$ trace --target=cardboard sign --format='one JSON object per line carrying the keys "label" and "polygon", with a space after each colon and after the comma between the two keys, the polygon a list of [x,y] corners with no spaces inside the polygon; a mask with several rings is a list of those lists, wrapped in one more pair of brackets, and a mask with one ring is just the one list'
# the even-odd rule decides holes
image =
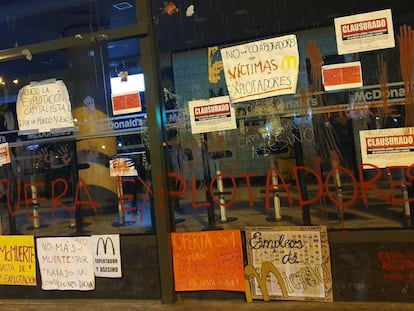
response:
{"label": "cardboard sign", "polygon": [[262,40],[225,48],[221,49],[221,53],[228,92],[232,103],[247,101],[286,94],[295,94],[296,90],[299,68],[299,56],[296,35],[287,35],[285,36]]}
{"label": "cardboard sign", "polygon": [[246,240],[248,260],[248,266],[244,269],[250,285],[246,291],[247,301],[252,297],[257,299],[295,300],[333,301],[331,268],[329,246],[327,238],[327,231],[325,226],[318,226],[304,227],[246,227]]}
{"label": "cardboard sign", "polygon": [[0,284],[5,285],[12,285],[35,286],[37,285],[36,276],[36,263],[34,243],[34,236],[6,236],[0,236]]}
{"label": "cardboard sign", "polygon": [[241,234],[239,230],[227,230],[223,231],[213,231],[172,233],[171,236],[172,240],[175,286],[175,291],[212,290],[241,291],[245,291]]}

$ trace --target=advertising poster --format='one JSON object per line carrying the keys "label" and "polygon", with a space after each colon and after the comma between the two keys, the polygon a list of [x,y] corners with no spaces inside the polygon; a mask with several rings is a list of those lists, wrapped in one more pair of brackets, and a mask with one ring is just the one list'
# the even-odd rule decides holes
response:
{"label": "advertising poster", "polygon": [[6,236],[0,236],[0,285],[7,285],[35,286],[37,285],[36,276],[36,262],[34,242],[34,236]]}
{"label": "advertising poster", "polygon": [[90,243],[91,249],[92,254],[93,254],[95,270],[95,276],[97,277],[118,278],[122,277],[121,262],[120,246],[120,242],[119,235],[92,235]]}
{"label": "advertising poster", "polygon": [[222,48],[221,51],[225,79],[231,102],[234,103],[287,94],[295,94],[297,84],[299,64],[299,55],[296,35],[287,35],[285,36],[262,40],[234,46]]}
{"label": "advertising poster", "polygon": [[349,16],[334,18],[338,55],[340,55],[395,47],[394,32],[393,28],[392,13],[390,9],[383,10]]}
{"label": "advertising poster", "polygon": [[94,266],[92,254],[90,250],[90,237],[57,237],[53,238],[38,238],[36,241],[37,254],[42,283],[42,290],[73,290],[86,291],[95,289],[95,283]]}
{"label": "advertising poster", "polygon": [[322,80],[324,87],[325,91],[329,91],[346,89],[355,88],[359,88],[363,86],[362,73],[361,64],[358,60],[357,62],[353,62],[341,64],[335,64],[322,66]]}
{"label": "advertising poster", "polygon": [[230,103],[228,96],[222,96],[220,97],[215,97],[208,100],[198,100],[189,102],[189,109],[191,128],[193,134],[227,130],[236,129],[237,127],[236,118],[234,109]]}
{"label": "advertising poster", "polygon": [[18,122],[19,132],[49,132],[53,130],[73,128],[74,126],[71,108],[71,104],[66,86],[63,81],[51,79],[40,82],[33,82],[29,85],[25,86],[19,90],[16,105],[16,111]]}
{"label": "advertising poster", "polygon": [[[393,128],[369,130],[360,131],[361,156],[363,164],[369,164],[377,166],[379,168],[383,168],[389,166],[411,166],[414,162],[414,127],[407,127],[403,128]],[[374,168],[368,166],[366,168]]]}
{"label": "advertising poster", "polygon": [[241,235],[240,230],[224,230],[220,231],[186,232],[178,233],[174,232],[171,234],[173,254],[173,259],[175,286],[176,291],[220,290],[231,291],[245,291],[244,270]]}
{"label": "advertising poster", "polygon": [[327,230],[325,226],[301,226],[295,227],[246,227],[246,242],[248,261],[246,269],[246,275],[249,279],[250,289],[252,297],[256,299],[262,299],[267,298],[277,300],[301,300],[324,301],[333,301],[331,268],[329,247],[327,235]]}

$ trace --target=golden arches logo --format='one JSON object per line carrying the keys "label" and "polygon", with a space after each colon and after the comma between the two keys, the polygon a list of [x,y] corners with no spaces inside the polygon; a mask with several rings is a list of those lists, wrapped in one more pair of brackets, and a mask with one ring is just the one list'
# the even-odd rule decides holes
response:
{"label": "golden arches logo", "polygon": [[282,70],[291,69],[297,69],[298,67],[298,57],[293,55],[288,55],[290,56],[285,56],[282,58],[281,65]]}
{"label": "golden arches logo", "polygon": [[270,262],[263,262],[261,268],[260,275],[252,265],[245,266],[245,294],[247,302],[252,302],[252,295],[250,285],[250,278],[251,276],[255,278],[257,282],[262,293],[263,299],[265,301],[269,301],[270,297],[268,292],[267,283],[266,285],[268,275],[271,273],[275,276],[278,283],[280,287],[283,299],[288,297],[288,292],[282,276],[276,267]]}
{"label": "golden arches logo", "polygon": [[96,255],[99,255],[99,245],[102,244],[103,248],[104,255],[105,254],[107,254],[107,250],[108,244],[110,241],[112,248],[112,252],[114,256],[115,254],[115,248],[114,243],[112,239],[113,238],[108,237],[107,236],[105,240],[103,237],[100,237],[97,242],[96,249]]}

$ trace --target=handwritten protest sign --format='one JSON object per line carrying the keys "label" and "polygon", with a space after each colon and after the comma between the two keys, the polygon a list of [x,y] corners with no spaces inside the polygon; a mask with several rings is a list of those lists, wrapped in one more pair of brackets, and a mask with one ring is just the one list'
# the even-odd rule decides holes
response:
{"label": "handwritten protest sign", "polygon": [[43,82],[33,82],[29,85],[25,86],[19,90],[16,106],[16,112],[18,121],[19,131],[34,132],[49,132],[53,129],[71,128],[74,126],[71,108],[71,104],[66,86],[63,81],[48,80]]}
{"label": "handwritten protest sign", "polygon": [[176,291],[211,290],[244,291],[245,287],[243,265],[243,260],[241,240],[241,234],[239,230],[228,230],[224,231],[187,232],[171,234],[172,241],[175,285]]}
{"label": "handwritten protest sign", "polygon": [[37,283],[36,278],[36,265],[34,243],[34,236],[0,236],[0,284],[5,285],[13,285],[36,286]]}
{"label": "handwritten protest sign", "polygon": [[92,235],[90,245],[91,249],[90,250],[93,255],[95,270],[95,276],[100,277],[117,278],[122,277],[121,263],[120,248],[120,242],[119,235]]}
{"label": "handwritten protest sign", "polygon": [[248,260],[248,265],[245,269],[250,285],[245,294],[249,302],[249,295],[258,299],[302,300],[333,301],[332,280],[329,247],[326,226],[304,227],[246,227],[246,241]]}
{"label": "handwritten protest sign", "polygon": [[47,290],[79,290],[83,291],[92,290],[95,288],[94,268],[92,255],[90,251],[90,237],[62,237],[60,238],[38,238],[36,241],[38,259],[42,283],[42,289]]}
{"label": "handwritten protest sign", "polygon": [[297,41],[295,34],[285,36],[262,40],[225,48],[221,49],[221,53],[224,69],[224,73],[229,95],[232,103],[247,101],[286,94],[295,94],[297,85],[299,62],[299,57]]}

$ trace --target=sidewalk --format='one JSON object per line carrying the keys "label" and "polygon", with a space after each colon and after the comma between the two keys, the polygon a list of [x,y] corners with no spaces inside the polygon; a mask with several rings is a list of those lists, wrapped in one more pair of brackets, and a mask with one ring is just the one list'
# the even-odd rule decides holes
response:
{"label": "sidewalk", "polygon": [[179,300],[174,304],[163,304],[158,300],[104,300],[100,299],[96,300],[91,299],[81,300],[0,300],[0,311],[17,311],[21,310],[28,311],[65,311],[69,310],[86,311],[109,311],[120,310],[125,311],[134,310],[147,311],[169,310],[192,311],[210,311],[223,310],[230,311],[235,310],[239,311],[248,310],[293,310],[297,311],[316,310],[322,311],[327,310],[353,311],[378,310],[400,311],[401,310],[414,310],[414,303],[388,303],[380,302],[376,303],[358,302],[335,302],[331,303],[319,302],[301,302],[273,301],[269,302],[255,301],[249,304],[243,301],[237,300]]}

